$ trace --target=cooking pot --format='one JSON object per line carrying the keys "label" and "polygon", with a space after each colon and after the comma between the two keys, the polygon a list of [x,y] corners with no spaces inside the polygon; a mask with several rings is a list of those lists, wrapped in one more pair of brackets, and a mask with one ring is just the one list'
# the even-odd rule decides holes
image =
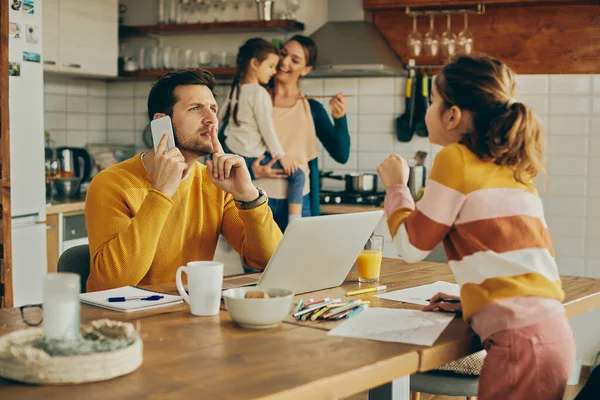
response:
{"label": "cooking pot", "polygon": [[327,178],[345,181],[345,188],[346,192],[370,193],[377,191],[377,175],[370,173],[352,173],[344,175],[333,175],[332,171],[321,173],[321,178]]}

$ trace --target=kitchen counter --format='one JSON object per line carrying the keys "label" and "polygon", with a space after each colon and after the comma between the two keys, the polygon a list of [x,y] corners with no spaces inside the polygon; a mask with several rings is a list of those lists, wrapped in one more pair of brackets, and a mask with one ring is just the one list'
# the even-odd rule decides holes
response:
{"label": "kitchen counter", "polygon": [[363,212],[383,210],[383,207],[372,206],[368,205],[338,204],[321,204],[321,214],[324,215],[342,214]]}
{"label": "kitchen counter", "polygon": [[79,197],[69,198],[54,198],[50,200],[47,199],[46,214],[49,215],[51,214],[66,213],[81,211],[83,211],[85,207],[85,194],[81,194]]}

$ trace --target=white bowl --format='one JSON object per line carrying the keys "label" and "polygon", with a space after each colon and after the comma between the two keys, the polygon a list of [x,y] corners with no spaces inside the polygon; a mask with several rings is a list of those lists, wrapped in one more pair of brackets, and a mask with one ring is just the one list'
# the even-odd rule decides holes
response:
{"label": "white bowl", "polygon": [[[227,309],[231,317],[235,322],[243,327],[257,329],[264,329],[276,326],[290,313],[294,295],[292,292],[286,289],[254,287],[244,287],[229,289],[224,291],[223,296]],[[253,298],[245,298],[246,292],[256,290],[265,292],[271,297],[267,299]]]}

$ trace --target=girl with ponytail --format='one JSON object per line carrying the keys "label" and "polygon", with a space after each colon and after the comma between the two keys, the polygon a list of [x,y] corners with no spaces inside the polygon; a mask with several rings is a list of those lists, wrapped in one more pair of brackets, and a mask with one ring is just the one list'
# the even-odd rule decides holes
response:
{"label": "girl with ponytail", "polygon": [[303,171],[296,164],[291,157],[287,156],[277,136],[272,117],[273,109],[271,97],[264,87],[276,72],[279,59],[278,49],[270,43],[260,38],[248,39],[240,48],[237,57],[237,72],[234,78],[229,96],[224,118],[226,126],[224,147],[227,152],[234,153],[244,157],[250,171],[254,162],[259,158],[261,166],[268,163],[275,169],[283,169],[288,178],[288,218],[290,222],[301,217],[304,185],[306,179]]}
{"label": "girl with ponytail", "polygon": [[543,172],[544,140],[539,120],[528,106],[515,100],[516,88],[513,72],[501,62],[488,56],[456,56],[434,80],[431,105],[425,118],[430,141],[444,147],[436,156],[423,198],[416,205],[407,186],[409,170],[406,160],[393,154],[379,166],[378,172],[386,189],[385,209],[388,227],[400,256],[410,262],[421,260],[442,240],[450,266],[460,287],[460,300],[458,304],[443,301],[453,297],[441,292],[434,296],[425,310],[462,311],[463,318],[480,337],[487,353],[479,380],[478,399],[562,399],[575,357],[574,338],[562,305],[564,298],[551,240],[540,197],[532,179]]}

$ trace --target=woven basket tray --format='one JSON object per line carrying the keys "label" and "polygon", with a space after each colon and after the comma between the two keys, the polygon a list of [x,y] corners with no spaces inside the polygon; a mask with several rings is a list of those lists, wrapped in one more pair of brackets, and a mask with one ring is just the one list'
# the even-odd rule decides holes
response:
{"label": "woven basket tray", "polygon": [[[6,378],[22,382],[41,385],[48,384],[75,384],[107,380],[133,372],[142,364],[143,346],[138,336],[131,345],[114,351],[71,356],[58,356],[52,357],[44,351],[27,344],[43,336],[43,328],[32,328],[13,332],[0,337],[0,376]],[[94,322],[109,323],[111,329],[123,327],[123,323],[103,320]]]}

